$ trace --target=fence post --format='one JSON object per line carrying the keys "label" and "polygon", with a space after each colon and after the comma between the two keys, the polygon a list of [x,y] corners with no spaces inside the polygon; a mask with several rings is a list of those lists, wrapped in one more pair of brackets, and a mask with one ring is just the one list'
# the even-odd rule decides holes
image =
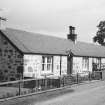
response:
{"label": "fence post", "polygon": [[89,81],[91,81],[91,72],[89,70]]}
{"label": "fence post", "polygon": [[65,85],[65,75],[63,78],[63,88]]}
{"label": "fence post", "polygon": [[102,72],[103,74],[102,70],[100,73],[101,77],[101,81],[103,77],[102,76]]}
{"label": "fence post", "polygon": [[38,82],[37,77],[35,81],[35,86],[37,92],[38,85]]}
{"label": "fence post", "polygon": [[79,76],[77,72],[77,85],[79,82]]}
{"label": "fence post", "polygon": [[19,79],[19,95],[21,95],[21,81]]}
{"label": "fence post", "polygon": [[61,77],[59,77],[59,87],[61,87]]}
{"label": "fence post", "polygon": [[45,75],[45,89],[47,89],[47,79]]}

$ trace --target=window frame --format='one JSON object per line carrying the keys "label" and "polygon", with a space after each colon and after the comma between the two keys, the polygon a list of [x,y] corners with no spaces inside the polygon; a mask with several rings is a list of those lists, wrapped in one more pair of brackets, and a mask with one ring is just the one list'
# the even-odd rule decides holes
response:
{"label": "window frame", "polygon": [[49,71],[53,72],[53,56],[44,56],[46,55],[42,56],[42,69],[43,73],[44,71],[49,72]]}
{"label": "window frame", "polygon": [[97,70],[100,69],[101,64],[100,63],[100,58],[96,57],[98,58],[93,58],[92,63],[92,64],[96,65],[96,68]]}
{"label": "window frame", "polygon": [[89,57],[83,57],[82,60],[82,67],[83,69],[87,69],[88,71],[89,67]]}

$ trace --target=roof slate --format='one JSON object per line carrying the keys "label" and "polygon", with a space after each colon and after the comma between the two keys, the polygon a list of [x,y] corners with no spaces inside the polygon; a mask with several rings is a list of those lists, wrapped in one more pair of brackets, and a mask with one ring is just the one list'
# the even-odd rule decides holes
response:
{"label": "roof slate", "polygon": [[89,44],[91,43],[78,42],[75,44],[70,40],[56,37],[44,35],[37,33],[28,32],[20,30],[8,28],[4,29],[6,30],[1,30],[3,34],[7,37],[8,37],[8,39],[24,53],[29,53],[29,54],[33,53],[40,54],[48,54],[67,55],[67,50],[71,50],[72,53],[76,56],[82,56],[99,57],[105,57],[105,47],[99,45]]}

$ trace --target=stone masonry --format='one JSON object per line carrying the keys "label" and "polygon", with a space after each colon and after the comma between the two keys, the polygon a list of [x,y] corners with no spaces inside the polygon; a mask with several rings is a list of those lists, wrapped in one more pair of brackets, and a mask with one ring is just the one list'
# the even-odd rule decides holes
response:
{"label": "stone masonry", "polygon": [[22,78],[23,74],[22,76],[23,72],[23,56],[21,52],[11,44],[11,42],[4,36],[0,33],[0,82],[3,81],[10,81],[17,80],[21,78]]}

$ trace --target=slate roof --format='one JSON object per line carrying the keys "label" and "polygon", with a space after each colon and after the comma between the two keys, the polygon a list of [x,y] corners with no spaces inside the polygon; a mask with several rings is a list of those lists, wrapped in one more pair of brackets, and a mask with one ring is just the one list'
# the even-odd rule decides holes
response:
{"label": "slate roof", "polygon": [[71,48],[71,52],[76,56],[82,56],[99,57],[105,57],[105,47],[101,46],[88,43],[80,42],[78,42],[75,44],[70,40],[56,37],[44,35],[37,33],[28,32],[20,30],[8,28],[4,29],[6,30],[1,30],[1,31],[14,45],[24,53],[29,53],[29,54],[33,53],[40,54],[48,54],[63,55],[67,55],[67,50],[70,50]]}

